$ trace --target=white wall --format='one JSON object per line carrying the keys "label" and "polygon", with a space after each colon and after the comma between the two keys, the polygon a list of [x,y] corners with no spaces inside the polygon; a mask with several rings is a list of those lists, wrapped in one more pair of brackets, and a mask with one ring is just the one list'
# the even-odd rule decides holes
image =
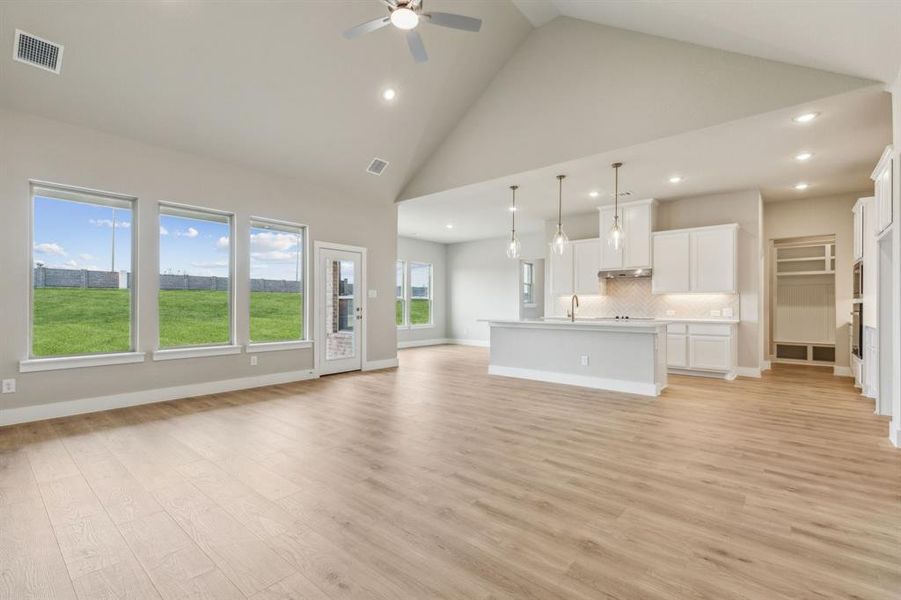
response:
{"label": "white wall", "polygon": [[439,243],[404,237],[397,237],[397,260],[405,260],[407,270],[411,261],[432,264],[432,325],[427,327],[422,326],[412,327],[399,327],[397,331],[397,341],[399,346],[411,342],[421,342],[431,340],[444,340],[447,336],[448,307],[447,302],[446,267],[447,245]]}
{"label": "white wall", "polygon": [[[247,343],[249,334],[248,313],[248,220],[251,215],[281,219],[308,224],[310,238],[368,247],[368,287],[377,291],[378,298],[368,300],[367,349],[370,362],[396,358],[396,330],[394,322],[394,262],[396,243],[396,209],[390,201],[351,195],[342,190],[322,188],[300,180],[276,176],[149,145],[60,122],[4,110],[0,112],[0,199],[4,217],[0,222],[0,270],[3,276],[0,300],[0,376],[18,378],[18,392],[0,398],[3,409],[109,395],[311,369],[314,361],[311,349],[267,353],[259,356],[259,365],[251,368],[247,354],[145,363],[19,374],[18,362],[27,356],[27,281],[32,258],[27,233],[30,207],[29,178],[138,196],[136,216],[138,243],[138,326],[140,333],[138,351],[152,352],[157,343],[158,236],[158,201],[172,201],[235,212],[236,216],[236,342]],[[315,284],[311,280],[309,296],[315,297]]]}
{"label": "white wall", "polygon": [[[894,281],[885,281],[885,285],[890,285],[893,300],[891,331],[887,334],[892,336],[891,344],[893,349],[892,364],[892,376],[895,383],[892,390],[892,417],[890,437],[895,446],[901,447],[901,221],[901,171],[901,71],[891,89],[892,95],[894,164],[893,183],[893,200],[894,228],[892,234],[892,257]],[[884,283],[880,280],[880,287]]]}
{"label": "white wall", "polygon": [[597,154],[826,97],[872,84],[864,80],[727,52],[563,17],[532,31],[461,120],[406,187],[401,196],[406,199]]}
{"label": "white wall", "polygon": [[[448,299],[450,314],[447,337],[456,340],[483,342],[489,341],[489,326],[480,319],[519,319],[519,261],[507,258],[505,252],[506,237],[452,244],[447,246]],[[521,238],[522,258],[545,258],[545,248],[543,234],[527,234]]]}
{"label": "white wall", "polygon": [[[836,367],[850,367],[849,343],[851,306],[853,297],[852,280],[853,258],[853,224],[852,207],[859,197],[872,196],[872,190],[864,190],[858,193],[818,198],[808,198],[789,201],[765,203],[764,208],[764,238],[767,249],[771,240],[810,236],[835,235],[836,248],[835,301],[835,321]],[[766,319],[770,318],[771,261],[766,259],[765,295],[766,301]],[[766,349],[770,348],[770,328],[765,325]]]}

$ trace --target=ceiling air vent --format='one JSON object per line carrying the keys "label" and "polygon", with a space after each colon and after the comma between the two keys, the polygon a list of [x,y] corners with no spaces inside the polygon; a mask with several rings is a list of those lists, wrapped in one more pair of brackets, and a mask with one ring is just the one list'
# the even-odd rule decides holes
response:
{"label": "ceiling air vent", "polygon": [[58,74],[60,70],[63,51],[63,46],[38,37],[20,30],[16,30],[14,45],[14,59],[18,61]]}
{"label": "ceiling air vent", "polygon": [[367,168],[367,172],[371,174],[377,175],[381,175],[389,163],[382,159],[374,158]]}

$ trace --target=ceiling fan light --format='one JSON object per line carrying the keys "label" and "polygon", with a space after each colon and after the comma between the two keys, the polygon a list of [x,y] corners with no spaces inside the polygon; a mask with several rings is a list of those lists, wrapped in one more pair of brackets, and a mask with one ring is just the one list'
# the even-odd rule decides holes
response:
{"label": "ceiling fan light", "polygon": [[390,19],[392,24],[399,29],[404,30],[412,30],[419,24],[419,15],[414,11],[405,7],[400,7],[391,12]]}

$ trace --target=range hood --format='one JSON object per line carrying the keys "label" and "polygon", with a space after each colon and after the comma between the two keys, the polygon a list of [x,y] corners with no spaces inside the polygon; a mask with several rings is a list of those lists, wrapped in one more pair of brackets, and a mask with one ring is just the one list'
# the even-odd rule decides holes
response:
{"label": "range hood", "polygon": [[609,270],[600,270],[598,273],[598,279],[637,278],[651,277],[653,269],[647,268],[645,269],[631,269]]}

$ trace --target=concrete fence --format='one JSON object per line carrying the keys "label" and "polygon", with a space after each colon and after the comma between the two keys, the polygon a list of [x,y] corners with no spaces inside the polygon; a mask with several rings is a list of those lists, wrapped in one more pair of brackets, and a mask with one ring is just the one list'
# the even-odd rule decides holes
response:
{"label": "concrete fence", "polygon": [[[38,267],[34,269],[34,288],[103,288],[107,289],[132,288],[131,274],[123,271],[117,272]],[[205,290],[228,291],[228,277],[166,274],[160,274],[160,290]],[[251,292],[264,292],[299,293],[301,289],[301,283],[297,281],[266,279],[251,279]]]}

